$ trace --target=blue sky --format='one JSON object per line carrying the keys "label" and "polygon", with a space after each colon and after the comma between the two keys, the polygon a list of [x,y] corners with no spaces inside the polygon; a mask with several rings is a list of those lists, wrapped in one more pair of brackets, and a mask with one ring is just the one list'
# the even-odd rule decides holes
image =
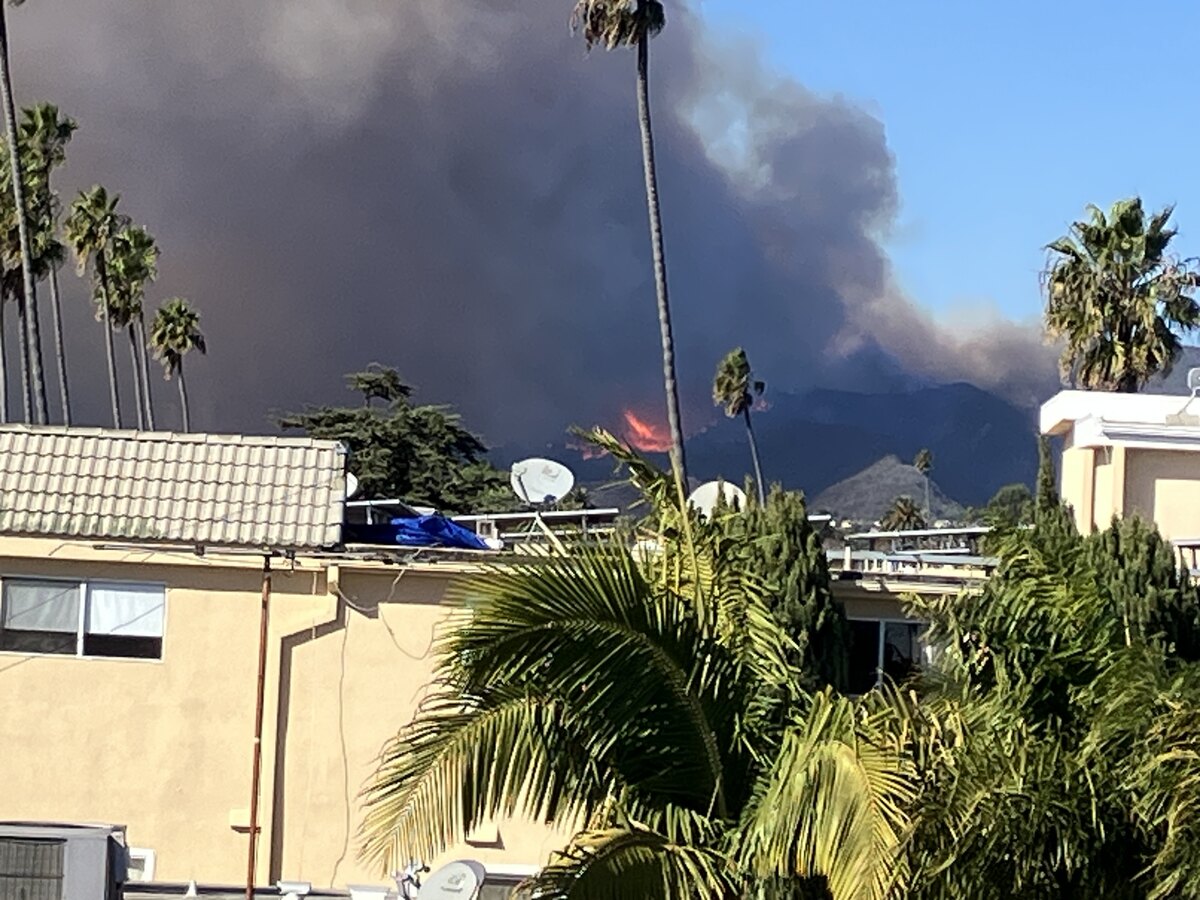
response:
{"label": "blue sky", "polygon": [[1200,106],[1194,37],[1200,27],[1200,4],[1169,2],[1130,4],[1011,0],[1003,5],[913,0],[908,2],[808,3],[798,0],[701,0],[700,9],[712,25],[759,38],[771,63],[820,94],[842,94],[882,120],[896,161],[901,207],[898,223],[887,242],[901,285],[920,303],[938,312],[989,301],[1014,318],[1037,316],[1041,306],[1036,276],[1045,258],[1041,246],[1060,234],[1088,203],[1103,205],[1138,192],[1151,207],[1175,202],[1178,252],[1200,257],[1200,193],[1196,170],[1200,152]]}

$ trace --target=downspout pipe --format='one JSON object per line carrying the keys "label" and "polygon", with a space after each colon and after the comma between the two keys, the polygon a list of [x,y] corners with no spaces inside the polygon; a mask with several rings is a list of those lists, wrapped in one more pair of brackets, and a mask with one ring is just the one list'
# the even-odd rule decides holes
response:
{"label": "downspout pipe", "polygon": [[264,552],[263,557],[261,592],[260,630],[258,652],[254,734],[252,752],[252,776],[249,815],[249,835],[245,900],[254,900],[254,892],[257,857],[259,802],[261,782],[262,744],[267,658],[269,616],[272,582],[270,552]]}

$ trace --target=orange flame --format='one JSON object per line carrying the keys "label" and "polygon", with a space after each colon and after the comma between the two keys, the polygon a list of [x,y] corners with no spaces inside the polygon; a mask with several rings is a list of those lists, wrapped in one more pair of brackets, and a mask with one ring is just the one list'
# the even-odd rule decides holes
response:
{"label": "orange flame", "polygon": [[662,453],[671,451],[672,443],[668,429],[663,425],[652,424],[641,418],[631,410],[625,409],[623,413],[625,428],[623,432],[623,437],[633,448],[646,452]]}

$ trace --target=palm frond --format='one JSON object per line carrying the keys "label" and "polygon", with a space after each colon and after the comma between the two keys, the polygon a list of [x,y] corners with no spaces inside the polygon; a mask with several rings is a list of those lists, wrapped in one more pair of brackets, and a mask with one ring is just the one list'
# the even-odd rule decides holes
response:
{"label": "palm frond", "polygon": [[582,753],[562,752],[574,733],[562,702],[551,698],[501,689],[472,697],[443,689],[424,701],[415,719],[383,748],[375,773],[362,792],[364,815],[360,830],[361,856],[389,871],[411,858],[432,859],[450,845],[461,842],[475,826],[498,815],[522,814],[536,821],[577,821],[604,798],[608,786],[597,782]]}
{"label": "palm frond", "polygon": [[637,826],[582,832],[525,886],[532,900],[629,900],[633,898],[697,898],[701,900],[726,900],[734,895],[736,881],[727,861],[711,849],[673,842],[655,832]]}
{"label": "palm frond", "polygon": [[809,713],[794,721],[786,731],[778,757],[763,774],[760,787],[741,824],[734,855],[750,871],[762,876],[824,876],[832,900],[881,900],[904,886],[907,874],[902,848],[910,823],[906,810],[917,793],[911,769],[888,742],[865,732],[855,702],[827,691],[814,695]]}

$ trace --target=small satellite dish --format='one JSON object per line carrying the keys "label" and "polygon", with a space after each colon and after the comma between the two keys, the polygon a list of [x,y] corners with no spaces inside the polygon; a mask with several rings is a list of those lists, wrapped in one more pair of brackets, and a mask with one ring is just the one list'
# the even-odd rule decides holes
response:
{"label": "small satellite dish", "polygon": [[349,500],[356,495],[359,489],[359,482],[357,478],[353,473],[347,472],[346,477],[345,499]]}
{"label": "small satellite dish", "polygon": [[1187,374],[1187,387],[1193,396],[1200,392],[1200,366],[1189,370]]}
{"label": "small satellite dish", "polygon": [[711,481],[701,485],[694,490],[688,498],[688,505],[694,507],[704,516],[709,516],[717,506],[719,501],[723,496],[725,504],[731,507],[735,506],[740,509],[745,508],[747,498],[745,492],[735,485],[721,481]]}
{"label": "small satellite dish", "polygon": [[486,877],[486,871],[480,863],[469,860],[461,860],[446,864],[422,882],[419,895],[422,900],[474,900]]}
{"label": "small satellite dish", "polygon": [[552,460],[540,458],[532,458],[513,463],[511,471],[511,485],[517,496],[528,504],[537,505],[553,503],[561,499],[571,491],[575,482],[573,473],[564,465]]}

